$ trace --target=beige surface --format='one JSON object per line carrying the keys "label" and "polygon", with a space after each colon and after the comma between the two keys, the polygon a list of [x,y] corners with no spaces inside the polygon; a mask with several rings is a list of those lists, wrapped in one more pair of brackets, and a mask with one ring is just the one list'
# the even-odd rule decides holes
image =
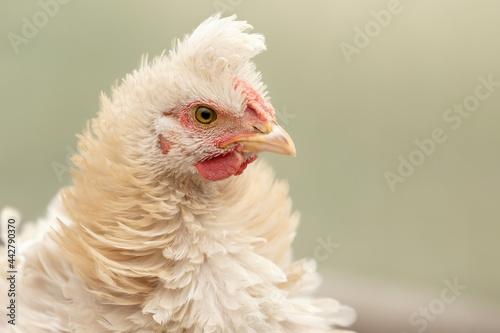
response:
{"label": "beige surface", "polygon": [[[218,1],[149,1],[145,2],[99,1],[73,1],[61,6],[43,21],[42,7],[37,1],[7,2],[0,4],[0,144],[0,206],[7,204],[19,208],[28,220],[39,216],[58,188],[70,182],[66,157],[75,149],[76,135],[97,111],[99,94],[136,67],[143,53],[159,54],[173,38],[190,31],[215,10],[213,6],[226,3],[227,14],[234,12],[254,25],[267,39],[268,51],[255,59],[268,85],[280,121],[296,142],[298,155],[296,159],[279,156],[264,156],[275,166],[278,176],[289,179],[295,204],[302,214],[302,222],[295,245],[297,256],[317,256],[328,290],[342,289],[342,301],[356,303],[364,314],[372,307],[369,332],[376,332],[377,321],[382,328],[385,320],[377,320],[374,298],[385,298],[386,293],[368,296],[364,306],[358,290],[376,290],[379,285],[395,285],[418,298],[390,296],[390,311],[408,332],[416,332],[418,326],[407,324],[410,314],[439,296],[445,279],[452,280],[456,277],[468,287],[459,300],[474,299],[492,310],[500,305],[499,226],[500,178],[499,130],[500,116],[500,87],[479,87],[481,77],[500,81],[500,1],[401,1],[398,7],[395,1],[264,1],[222,0]],[[384,176],[387,171],[397,173],[400,155],[405,159],[425,158],[392,192]],[[455,104],[473,103],[475,93],[483,99],[468,118],[446,122],[444,118]],[[8,33],[22,34],[23,16],[30,23],[37,19],[40,26],[14,53]],[[449,306],[424,331],[444,332]],[[337,275],[353,277],[360,285],[343,289],[334,282]],[[355,41],[367,44],[347,59],[340,48],[345,43],[355,46]],[[379,12],[388,8],[393,11],[389,23],[387,16],[377,15],[386,27],[380,26],[371,11]],[[429,156],[419,153],[415,140],[427,142]],[[356,37],[356,30],[370,28],[372,38]],[[482,305],[471,311],[477,322],[486,311]],[[428,139],[437,128],[436,143],[433,152]]]}

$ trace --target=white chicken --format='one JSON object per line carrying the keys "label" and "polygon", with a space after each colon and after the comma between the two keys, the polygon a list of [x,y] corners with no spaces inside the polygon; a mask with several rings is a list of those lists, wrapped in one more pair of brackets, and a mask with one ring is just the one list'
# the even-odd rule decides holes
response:
{"label": "white chicken", "polygon": [[[355,317],[354,311],[332,299],[315,299],[309,295],[317,286],[319,281],[313,260],[291,261],[291,245],[299,218],[297,213],[293,213],[286,183],[274,180],[273,172],[264,163],[252,163],[262,151],[294,155],[295,149],[291,138],[276,122],[276,117],[251,58],[265,49],[263,35],[247,33],[252,27],[234,16],[225,18],[215,15],[204,22],[190,35],[177,42],[172,51],[149,62],[144,59],[140,68],[113,89],[111,98],[102,96],[100,113],[79,140],[79,153],[74,156],[73,186],[62,189],[49,208],[48,217],[32,225],[27,224],[22,238],[33,238],[23,246],[17,260],[18,267],[16,300],[18,311],[15,326],[2,319],[0,332],[197,332],[336,332],[336,327],[350,325]],[[2,290],[3,304],[9,304]]]}

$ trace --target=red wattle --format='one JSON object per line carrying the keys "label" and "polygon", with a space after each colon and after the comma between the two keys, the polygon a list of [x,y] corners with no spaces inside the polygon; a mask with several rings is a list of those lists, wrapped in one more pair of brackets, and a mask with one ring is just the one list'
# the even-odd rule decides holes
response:
{"label": "red wattle", "polygon": [[228,154],[216,157],[197,163],[196,167],[198,171],[206,180],[217,181],[225,179],[233,175],[241,175],[248,165],[257,159],[257,155],[253,156],[245,161],[242,153],[236,150]]}
{"label": "red wattle", "polygon": [[236,151],[234,151],[225,155],[214,157],[210,159],[197,163],[196,166],[199,172],[205,179],[213,181],[217,181],[225,179],[237,173],[241,166],[244,161],[244,158],[242,154]]}
{"label": "red wattle", "polygon": [[241,165],[239,169],[235,174],[235,175],[239,175],[243,173],[243,172],[249,164],[256,160],[258,156],[256,155],[250,158],[242,164]]}

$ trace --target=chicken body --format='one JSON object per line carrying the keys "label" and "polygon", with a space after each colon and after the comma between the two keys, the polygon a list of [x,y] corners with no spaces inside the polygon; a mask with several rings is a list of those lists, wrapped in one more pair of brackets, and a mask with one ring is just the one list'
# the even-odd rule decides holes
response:
{"label": "chicken body", "polygon": [[299,218],[292,210],[286,182],[276,181],[269,167],[259,162],[251,164],[262,150],[293,155],[294,149],[290,138],[276,123],[274,111],[268,100],[259,76],[249,59],[265,48],[262,36],[248,33],[249,25],[234,18],[214,16],[179,43],[172,52],[143,65],[114,89],[111,100],[103,96],[101,111],[79,142],[79,154],[74,157],[73,186],[62,189],[49,208],[48,216],[33,226],[28,225],[22,238],[34,237],[23,246],[19,259],[18,304],[19,313],[15,326],[0,321],[1,332],[301,332],[333,332],[335,325],[348,325],[354,320],[354,311],[331,299],[315,299],[308,296],[319,283],[313,261],[303,260],[292,262],[290,247]]}

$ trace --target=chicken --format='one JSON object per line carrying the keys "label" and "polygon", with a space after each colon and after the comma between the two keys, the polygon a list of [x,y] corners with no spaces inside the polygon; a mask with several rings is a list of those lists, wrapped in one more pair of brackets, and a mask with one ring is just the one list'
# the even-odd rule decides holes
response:
{"label": "chicken", "polygon": [[32,225],[27,224],[21,238],[32,238],[24,243],[17,259],[17,308],[19,312],[15,327],[2,320],[0,326],[2,332],[294,332],[336,332],[336,327],[350,325],[354,319],[354,311],[332,299],[315,299],[309,295],[317,287],[319,280],[313,260],[292,261],[290,248],[299,218],[292,210],[286,182],[274,180],[273,172],[265,163],[254,162],[263,151],[295,156],[295,148],[290,136],[276,123],[276,115],[251,58],[265,49],[263,35],[249,33],[251,26],[233,16],[224,18],[215,15],[204,22],[191,34],[176,43],[171,51],[150,61],[144,59],[140,67],[113,89],[111,98],[101,96],[101,110],[83,135],[79,136],[78,153],[74,157],[73,186],[62,189],[50,205],[47,217]]}

